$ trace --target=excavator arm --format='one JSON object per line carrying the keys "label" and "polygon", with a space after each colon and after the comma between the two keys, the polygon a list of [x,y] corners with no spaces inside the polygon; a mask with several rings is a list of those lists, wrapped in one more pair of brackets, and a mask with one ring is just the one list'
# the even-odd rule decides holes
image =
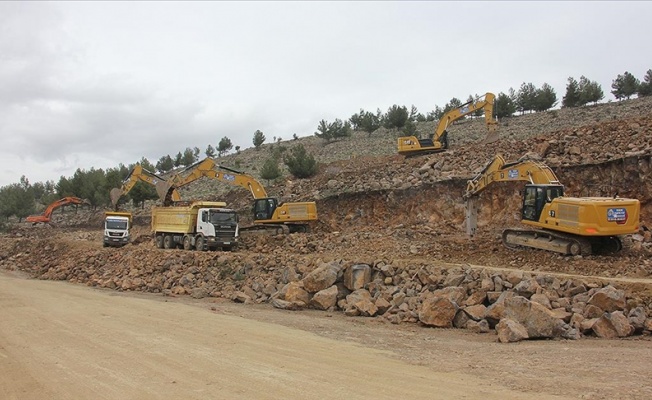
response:
{"label": "excavator arm", "polygon": [[254,199],[260,199],[268,197],[265,189],[255,178],[247,174],[225,167],[218,165],[212,158],[208,157],[203,160],[190,166],[171,177],[165,184],[167,186],[166,193],[166,200],[178,188],[185,186],[203,177],[218,180],[228,184],[242,187],[250,191]]}
{"label": "excavator arm", "polygon": [[254,198],[253,210],[255,223],[268,226],[272,228],[277,227],[281,232],[298,231],[307,231],[307,222],[317,220],[316,202],[279,203],[278,199],[269,197],[261,183],[252,176],[239,171],[218,165],[211,157],[207,158],[179,172],[160,185],[167,188],[164,204],[169,204],[170,196],[179,188],[189,184],[203,177],[220,181],[230,185],[239,186],[248,190]]}
{"label": "excavator arm", "polygon": [[[136,164],[136,165],[125,179],[121,187],[112,189],[110,193],[110,198],[113,206],[116,208],[120,198],[128,193],[139,182],[143,182],[155,186],[157,193],[162,200],[166,198],[168,188],[166,184],[165,179],[143,168],[140,164]],[[169,195],[172,201],[180,201],[180,195],[174,189]]]}
{"label": "excavator arm", "polygon": [[467,199],[477,195],[493,182],[520,181],[526,181],[532,184],[557,185],[561,185],[555,173],[546,165],[538,161],[526,156],[514,162],[507,163],[501,155],[496,155],[476,176],[467,182],[467,188],[463,198]]}
{"label": "excavator arm", "polygon": [[466,116],[479,110],[484,110],[485,120],[489,133],[483,142],[490,143],[498,140],[497,129],[497,123],[493,118],[493,108],[495,97],[494,93],[488,93],[472,101],[466,103],[448,112],[442,116],[432,138],[424,139],[419,139],[414,136],[404,137],[399,137],[398,142],[398,152],[403,155],[408,156],[444,151],[448,146],[447,129],[452,123]]}
{"label": "excavator arm", "polygon": [[76,197],[65,197],[52,203],[47,207],[42,215],[35,215],[26,217],[26,222],[30,222],[34,224],[39,223],[49,223],[52,214],[57,208],[68,205],[79,205],[84,204],[89,205],[90,203],[86,200]]}

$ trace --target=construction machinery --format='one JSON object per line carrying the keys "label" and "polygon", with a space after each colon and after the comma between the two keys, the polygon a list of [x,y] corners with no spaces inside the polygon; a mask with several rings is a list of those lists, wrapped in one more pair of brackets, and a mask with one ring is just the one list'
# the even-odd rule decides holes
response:
{"label": "construction machinery", "polygon": [[483,143],[489,143],[497,141],[499,138],[497,132],[497,122],[493,117],[493,108],[495,97],[494,93],[488,93],[445,113],[440,120],[433,136],[425,139],[420,139],[415,136],[398,137],[398,153],[407,157],[412,156],[434,153],[443,151],[448,148],[448,136],[447,129],[453,122],[479,110],[484,110],[485,121],[489,132]]}
{"label": "construction machinery", "polygon": [[132,214],[128,212],[107,211],[105,214],[104,225],[103,246],[106,247],[110,246],[121,247],[129,243],[130,239],[130,229],[132,225]]}
{"label": "construction machinery", "polygon": [[195,249],[201,251],[221,249],[227,251],[233,250],[238,246],[239,234],[238,215],[234,210],[225,208],[226,202],[210,202],[196,201],[194,202],[179,202],[172,206],[165,207],[152,207],[152,215],[151,226],[158,248],[170,249],[180,247],[186,250],[191,250]]}
{"label": "construction machinery", "polygon": [[167,192],[168,188],[165,184],[165,179],[143,168],[140,164],[136,164],[125,179],[120,188],[115,188],[110,191],[110,197],[113,207],[117,210],[118,201],[123,196],[129,193],[134,186],[139,182],[143,182],[151,185],[155,187],[160,198],[164,198],[168,195],[171,201],[180,201],[181,199],[179,193],[174,190],[168,194]]}
{"label": "construction machinery", "polygon": [[512,248],[519,246],[529,247],[547,250],[567,255],[588,255],[598,253],[613,253],[622,249],[621,235],[634,234],[639,231],[640,202],[635,199],[612,197],[565,197],[564,188],[553,171],[543,163],[527,157],[508,164],[501,155],[497,155],[480,173],[468,182],[464,197],[467,201],[466,210],[467,233],[474,235],[477,225],[477,212],[475,201],[480,193],[494,182],[525,181],[522,203],[521,222],[531,227],[527,229],[508,229],[503,231],[502,240],[505,246]]}
{"label": "construction machinery", "polygon": [[49,204],[42,215],[34,215],[26,217],[26,221],[34,224],[41,223],[50,223],[52,213],[58,208],[69,205],[89,205],[89,201],[76,197],[65,197],[50,204]]}
{"label": "construction machinery", "polygon": [[220,181],[228,184],[242,187],[250,191],[254,198],[253,211],[253,226],[241,227],[242,231],[260,230],[278,233],[307,232],[309,228],[308,222],[317,220],[316,202],[280,202],[277,198],[269,197],[261,183],[252,176],[240,171],[218,165],[212,158],[209,157],[177,173],[166,181],[167,189],[164,204],[171,204],[175,193],[178,188],[189,184],[203,177]]}

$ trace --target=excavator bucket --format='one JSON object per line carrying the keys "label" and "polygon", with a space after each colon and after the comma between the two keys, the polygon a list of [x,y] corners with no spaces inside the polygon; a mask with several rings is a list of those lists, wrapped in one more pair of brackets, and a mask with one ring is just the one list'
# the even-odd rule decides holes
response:
{"label": "excavator bucket", "polygon": [[123,194],[121,189],[119,188],[113,188],[110,192],[110,198],[111,202],[114,207],[116,206],[118,201],[122,195]]}
{"label": "excavator bucket", "polygon": [[499,134],[498,134],[496,125],[492,125],[490,126],[489,127],[489,131],[486,137],[485,138],[482,142],[484,144],[488,144],[496,142],[500,140]]}
{"label": "excavator bucket", "polygon": [[[168,182],[164,181],[157,181],[155,185],[155,188],[160,199],[165,203],[168,192],[171,187],[171,186]],[[171,199],[174,200],[176,199]]]}

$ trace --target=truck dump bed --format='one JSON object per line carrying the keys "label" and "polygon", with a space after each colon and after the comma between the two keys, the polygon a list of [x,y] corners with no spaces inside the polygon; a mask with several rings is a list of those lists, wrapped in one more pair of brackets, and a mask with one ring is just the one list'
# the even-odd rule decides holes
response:
{"label": "truck dump bed", "polygon": [[151,227],[153,232],[179,233],[180,234],[193,233],[196,225],[199,208],[221,208],[226,207],[226,203],[222,202],[204,202],[192,202],[187,205],[166,207],[152,207],[152,214]]}

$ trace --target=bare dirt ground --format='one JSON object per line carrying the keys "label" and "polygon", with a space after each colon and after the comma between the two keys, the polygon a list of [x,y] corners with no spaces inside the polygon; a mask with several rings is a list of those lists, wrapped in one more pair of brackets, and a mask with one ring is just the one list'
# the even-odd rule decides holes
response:
{"label": "bare dirt ground", "polygon": [[68,283],[31,280],[15,272],[1,271],[0,280],[0,399],[59,399],[82,398],[113,399],[144,399],[168,397],[203,399],[349,398],[353,399],[384,398],[446,399],[451,398],[515,399],[523,398],[642,399],[652,397],[649,374],[652,352],[649,337],[612,341],[589,340],[569,341],[532,341],[509,345],[496,343],[494,335],[480,335],[453,330],[391,325],[379,319],[347,318],[343,314],[312,311],[291,312],[277,310],[268,305],[241,305],[218,299],[195,300],[185,296],[177,298],[143,293],[124,293],[94,289]]}

